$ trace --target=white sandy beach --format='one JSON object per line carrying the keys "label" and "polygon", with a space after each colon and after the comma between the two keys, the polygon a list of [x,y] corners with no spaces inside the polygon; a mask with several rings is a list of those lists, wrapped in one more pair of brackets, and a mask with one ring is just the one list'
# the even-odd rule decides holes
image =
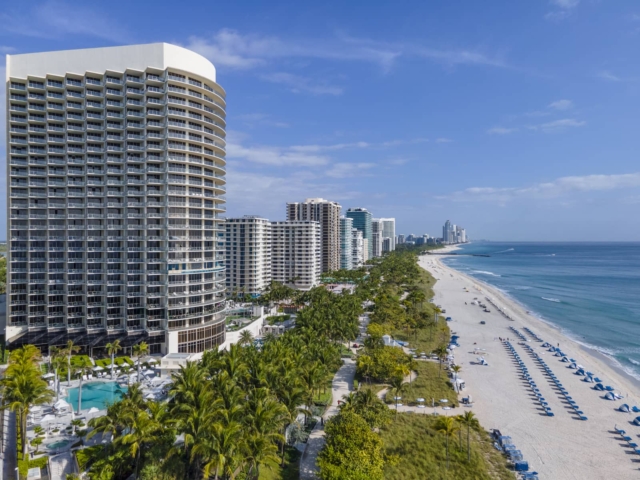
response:
{"label": "white sandy beach", "polygon": [[[640,455],[634,453],[614,430],[615,425],[624,428],[636,443],[640,443],[640,428],[630,423],[639,413],[623,413],[616,410],[623,403],[640,406],[640,391],[632,381],[597,355],[592,354],[551,326],[529,314],[520,306],[494,288],[445,266],[436,255],[420,257],[420,265],[432,273],[438,281],[435,286],[435,303],[446,309],[446,315],[452,317],[451,328],[459,337],[461,347],[455,350],[455,362],[463,367],[459,376],[467,383],[462,395],[472,394],[474,404],[473,409],[485,429],[497,428],[505,435],[511,436],[516,447],[521,450],[532,470],[539,472],[541,478],[558,480],[571,479],[640,479]],[[624,396],[624,400],[610,401],[604,399],[604,393],[593,389],[593,383],[582,382],[584,377],[578,375],[524,331],[522,327],[528,327],[545,341],[561,347],[564,352]],[[589,419],[580,421],[524,348],[509,326],[515,327],[526,336],[530,345],[541,355]],[[510,339],[555,415],[551,417],[546,416],[517,370],[516,366],[498,337]],[[473,365],[479,355],[473,354],[473,348],[487,349],[485,357],[490,366]],[[510,321],[484,300],[489,296],[515,320]],[[489,306],[490,314],[469,303],[477,297]]]}

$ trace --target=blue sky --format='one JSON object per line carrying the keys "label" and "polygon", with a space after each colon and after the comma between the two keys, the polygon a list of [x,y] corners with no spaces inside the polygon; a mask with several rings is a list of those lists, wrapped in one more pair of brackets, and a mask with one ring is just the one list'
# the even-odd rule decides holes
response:
{"label": "blue sky", "polygon": [[640,100],[640,5],[635,1],[578,0],[382,2],[178,2],[9,2],[0,12],[0,52],[17,53],[164,41],[192,48],[210,59],[218,70],[218,81],[228,92],[228,215],[259,214],[275,220],[284,218],[285,203],[317,195],[341,202],[344,208],[362,206],[381,217],[396,217],[398,233],[440,234],[445,219],[466,227],[470,237],[498,240],[640,240],[640,140],[638,116]]}

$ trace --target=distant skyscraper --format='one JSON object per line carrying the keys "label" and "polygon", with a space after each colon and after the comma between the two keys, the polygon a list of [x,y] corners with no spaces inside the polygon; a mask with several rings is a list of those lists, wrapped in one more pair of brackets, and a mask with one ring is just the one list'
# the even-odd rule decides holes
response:
{"label": "distant skyscraper", "polygon": [[444,224],[443,229],[443,243],[447,244],[452,242],[452,225],[451,223],[448,219]]}
{"label": "distant skyscraper", "polygon": [[405,235],[401,234],[400,233],[397,237],[397,244],[403,244],[405,241]]}
{"label": "distant skyscraper", "polygon": [[373,257],[372,221],[372,214],[364,208],[351,208],[346,211],[346,216],[353,219],[353,227],[361,231],[363,235],[363,240],[367,242],[366,249],[367,254],[365,261]]}
{"label": "distant skyscraper", "polygon": [[373,218],[371,223],[372,227],[372,250],[373,257],[378,257],[382,256],[382,249],[383,235],[382,230],[383,226],[380,219]]}
{"label": "distant skyscraper", "polygon": [[353,268],[358,268],[362,266],[366,260],[366,252],[365,241],[360,230],[353,228],[352,231],[352,262]]}
{"label": "distant skyscraper", "polygon": [[353,267],[353,219],[345,217],[340,217],[340,269],[351,270]]}
{"label": "distant skyscraper", "polygon": [[307,220],[319,222],[321,230],[321,238],[322,272],[328,272],[340,269],[340,217],[341,207],[339,203],[319,198],[309,198],[302,202],[287,203],[287,220],[291,221],[298,220]]}
{"label": "distant skyscraper", "polygon": [[391,251],[395,250],[395,218],[380,218],[382,229],[382,235],[383,239],[388,237],[390,240],[390,249],[387,251]]}

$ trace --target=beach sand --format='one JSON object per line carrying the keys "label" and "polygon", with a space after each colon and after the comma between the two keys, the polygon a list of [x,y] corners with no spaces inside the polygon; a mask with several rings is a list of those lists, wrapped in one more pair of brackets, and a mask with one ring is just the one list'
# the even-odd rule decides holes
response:
{"label": "beach sand", "polygon": [[[614,430],[615,425],[624,429],[640,445],[640,428],[631,423],[638,413],[623,413],[616,410],[623,403],[640,406],[640,388],[628,376],[613,367],[603,356],[584,348],[554,327],[527,313],[524,308],[496,289],[446,266],[437,255],[420,256],[419,264],[436,277],[434,302],[446,310],[446,316],[451,316],[450,328],[459,336],[460,348],[455,349],[455,363],[463,367],[459,375],[467,384],[461,396],[471,394],[474,404],[472,408],[485,429],[498,428],[503,435],[509,435],[530,465],[530,470],[537,471],[543,479],[640,479],[640,455],[634,453]],[[584,377],[578,375],[524,331],[522,327],[528,327],[546,342],[561,348],[568,355],[624,396],[623,400],[610,401],[603,398],[603,393],[592,389],[593,383],[582,382]],[[580,421],[527,352],[509,326],[513,326],[527,337],[528,342],[543,358],[587,417],[587,421]],[[525,382],[520,376],[515,364],[498,337],[509,338],[555,415],[551,417],[546,416]],[[474,365],[479,355],[473,353],[474,348],[485,349],[488,366]],[[488,296],[509,314],[513,321],[507,319],[484,299]],[[475,296],[487,305],[492,312],[486,313],[479,306],[470,304]]]}

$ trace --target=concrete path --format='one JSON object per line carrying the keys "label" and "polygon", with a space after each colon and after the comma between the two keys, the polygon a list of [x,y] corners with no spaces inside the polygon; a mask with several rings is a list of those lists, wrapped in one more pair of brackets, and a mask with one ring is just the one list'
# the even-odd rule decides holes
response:
{"label": "concrete path", "polygon": [[[343,359],[343,366],[339,369],[334,377],[332,384],[332,403],[325,413],[322,418],[325,422],[330,418],[338,413],[338,401],[341,401],[343,396],[349,394],[353,389],[353,382],[356,370],[356,364],[354,360],[350,359]],[[300,461],[300,480],[314,480],[318,479],[316,462],[317,457],[325,443],[324,434],[325,436],[324,427],[319,421],[310,434],[305,451]]]}
{"label": "concrete path", "polygon": [[16,478],[17,456],[16,434],[17,430],[16,419],[15,413],[6,409],[0,415],[3,415],[3,424],[0,455],[0,477],[7,480]]}
{"label": "concrete path", "polygon": [[75,473],[75,464],[71,452],[67,452],[51,457],[50,458],[51,471],[50,474],[50,480],[65,480],[67,475]]}

